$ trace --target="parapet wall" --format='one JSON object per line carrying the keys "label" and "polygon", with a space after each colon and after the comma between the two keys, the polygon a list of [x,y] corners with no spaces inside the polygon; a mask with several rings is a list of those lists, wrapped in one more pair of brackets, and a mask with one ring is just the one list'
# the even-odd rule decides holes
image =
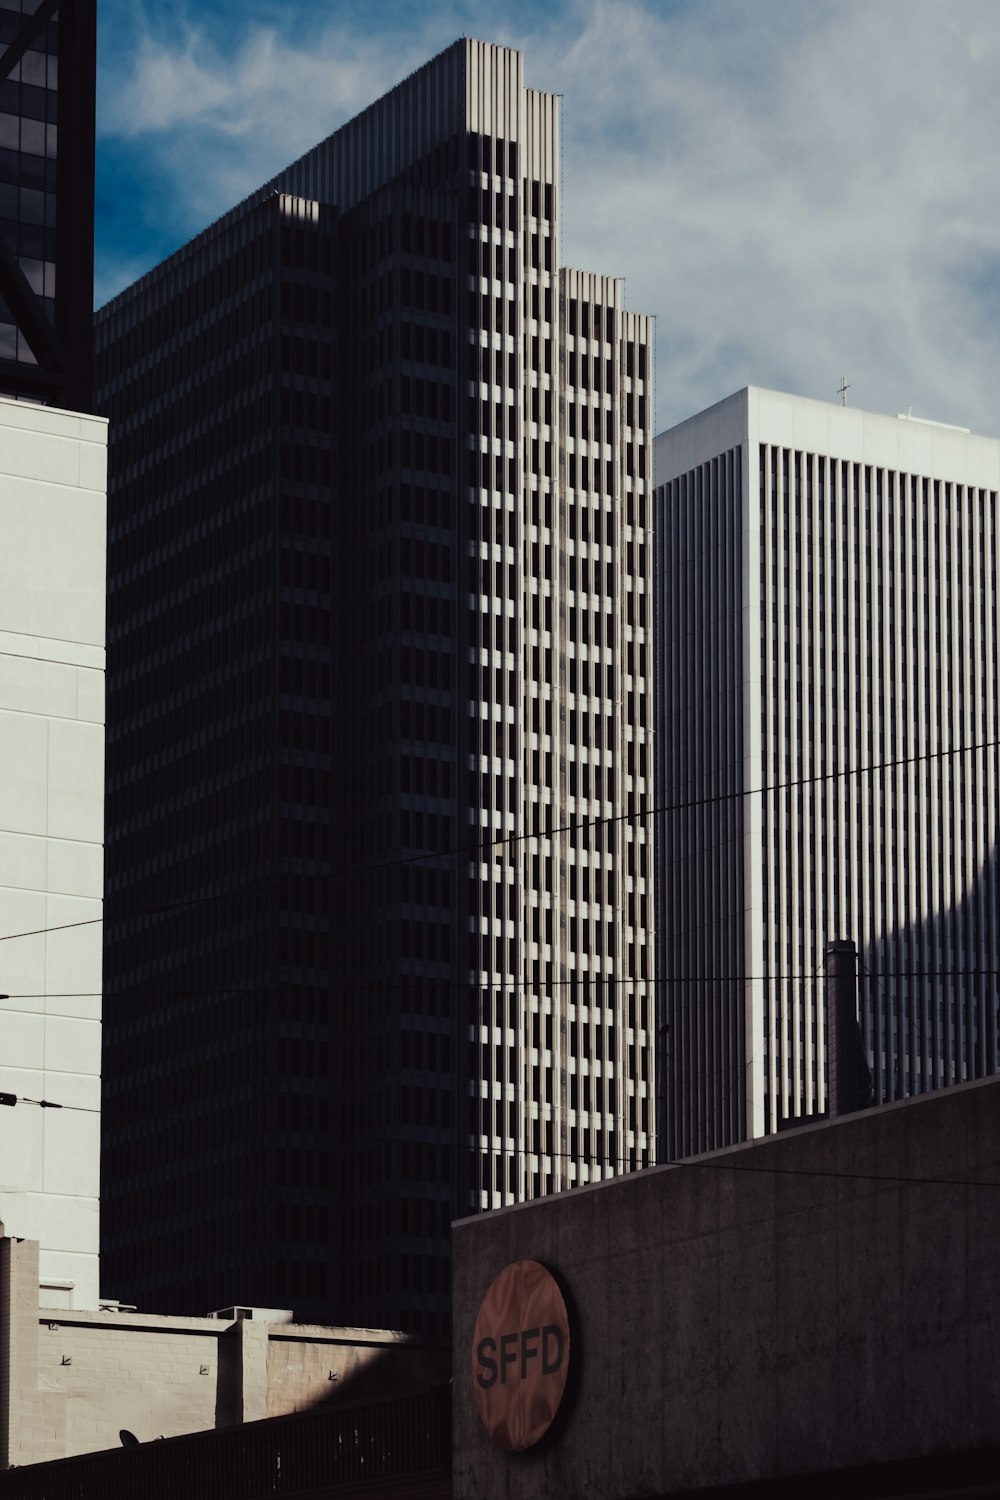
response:
{"label": "parapet wall", "polygon": [[3,1237],[0,1252],[0,1468],[36,1463],[120,1446],[120,1430],[127,1429],[142,1442],[303,1411],[323,1402],[378,1390],[395,1391],[446,1377],[447,1354],[390,1331],[207,1318],[159,1317],[133,1313],[79,1311],[38,1306],[38,1243]]}
{"label": "parapet wall", "polygon": [[[1000,1079],[989,1079],[782,1134],[767,1140],[461,1222],[454,1229],[454,1496],[627,1497],[657,1495],[948,1454],[960,1458],[998,1445],[1000,1427]],[[527,1453],[509,1453],[493,1444],[477,1418],[472,1379],[472,1332],[483,1295],[503,1266],[535,1258],[557,1272],[575,1310],[572,1378],[577,1389],[558,1431]]]}

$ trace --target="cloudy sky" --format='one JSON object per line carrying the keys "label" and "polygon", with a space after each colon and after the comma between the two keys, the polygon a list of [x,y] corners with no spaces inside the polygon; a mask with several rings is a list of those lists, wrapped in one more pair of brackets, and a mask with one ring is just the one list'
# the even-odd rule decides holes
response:
{"label": "cloudy sky", "polygon": [[1000,7],[995,0],[553,0],[544,6],[511,0],[360,0],[171,0],[101,0],[98,109],[97,298],[101,303],[460,34],[473,35],[522,48],[529,85],[563,94],[563,260],[625,278],[627,305],[657,316],[657,426],[661,429],[750,382],[833,401],[844,374],[851,404],[886,412],[905,410],[1000,437]]}

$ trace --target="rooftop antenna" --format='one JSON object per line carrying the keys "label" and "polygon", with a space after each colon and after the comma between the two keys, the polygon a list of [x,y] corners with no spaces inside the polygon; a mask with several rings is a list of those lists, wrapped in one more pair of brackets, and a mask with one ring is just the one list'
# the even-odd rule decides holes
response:
{"label": "rooftop antenna", "polygon": [[841,386],[838,389],[838,393],[841,397],[841,402],[842,406],[846,406],[846,393],[851,387],[846,381],[846,376],[842,376]]}

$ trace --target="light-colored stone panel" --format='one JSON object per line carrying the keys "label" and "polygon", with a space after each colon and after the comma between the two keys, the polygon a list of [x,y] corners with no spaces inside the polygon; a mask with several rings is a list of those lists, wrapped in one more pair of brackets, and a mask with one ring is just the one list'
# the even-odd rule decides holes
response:
{"label": "light-colored stone panel", "polygon": [[46,1013],[44,1031],[44,1055],[42,1065],[48,1073],[70,1073],[99,1074],[101,1065],[101,1040],[100,1023],[90,1020]]}
{"label": "light-colored stone panel", "polygon": [[[0,948],[0,980],[4,986],[0,993],[11,995],[19,1005],[24,997],[38,997],[44,995],[46,983],[45,936],[41,934],[4,942]],[[43,1001],[32,998],[30,1008],[42,1008]]]}
{"label": "light-colored stone panel", "polygon": [[19,634],[13,631],[0,629],[0,651],[15,656],[23,656],[30,659],[46,660],[78,666],[103,672],[106,665],[106,655],[103,645],[75,642],[35,635]]}
{"label": "light-colored stone panel", "polygon": [[[0,830],[0,887],[39,891],[46,889],[46,877],[48,848],[44,838],[23,834],[15,834]],[[2,900],[7,900],[5,891]]]}
{"label": "light-colored stone panel", "polygon": [[7,1013],[12,1012],[24,1012],[44,1016],[47,1012],[47,1001],[45,995],[39,991],[6,992],[0,992],[0,1011]]}
{"label": "light-colored stone panel", "polygon": [[101,843],[103,836],[104,735],[101,726],[78,722],[55,721],[50,724],[48,753],[49,785],[47,831],[51,837],[86,840]]}
{"label": "light-colored stone panel", "polygon": [[0,767],[4,768],[0,781],[0,830],[19,833],[41,833],[46,831],[47,806],[48,721],[21,714],[8,713],[0,709]]}
{"label": "light-colored stone panel", "polygon": [[13,433],[41,433],[48,437],[54,436],[78,440],[80,435],[79,419],[74,413],[60,409],[15,402],[6,398],[0,398],[0,442],[7,442]]}
{"label": "light-colored stone panel", "polygon": [[80,447],[79,483],[82,488],[105,493],[107,486],[107,451],[106,446],[94,443],[83,443]]}
{"label": "light-colored stone panel", "polygon": [[44,433],[19,430],[8,425],[3,434],[3,471],[6,476],[77,488],[80,482],[80,444],[78,438],[64,436],[52,431]]}
{"label": "light-colored stone panel", "polygon": [[105,498],[97,493],[16,480],[0,474],[0,530],[4,543],[0,556],[0,630],[104,646]]}
{"label": "light-colored stone panel", "polygon": [[[64,1017],[74,1020],[101,1021],[101,992],[75,994],[60,993],[44,997],[42,1003],[45,1016],[52,1018]],[[25,1001],[25,1008],[29,1008]]]}
{"label": "light-colored stone panel", "polygon": [[[100,1077],[98,1073],[83,1073],[62,1072],[43,1074],[40,1081],[41,1097],[52,1098],[65,1106],[75,1106],[77,1111],[95,1112],[100,1110]],[[49,1005],[63,1003],[48,1001]]]}
{"label": "light-colored stone panel", "polygon": [[6,1008],[0,1012],[0,1054],[7,1066],[23,1069],[43,1069],[45,1064],[45,1023],[42,1014]]}
{"label": "light-colored stone panel", "polygon": [[40,1282],[48,1278],[61,1281],[73,1281],[75,1285],[68,1295],[68,1305],[74,1308],[96,1308],[99,1300],[99,1259],[96,1253],[86,1253],[79,1251],[41,1249],[39,1261]]}
{"label": "light-colored stone panel", "polygon": [[[18,934],[33,932],[47,925],[47,898],[43,891],[29,889],[3,887],[3,898],[0,902],[0,937],[11,940],[9,946],[6,941],[0,954],[4,954],[8,946],[16,948],[22,940]],[[0,964],[5,960],[0,957]]]}
{"label": "light-colored stone panel", "polygon": [[78,674],[77,717],[82,720],[103,724],[105,720],[105,677],[103,672],[80,667]]}
{"label": "light-colored stone panel", "polygon": [[[101,845],[53,838],[48,843],[47,889],[51,893],[100,899],[103,892],[103,850]],[[0,861],[2,861],[2,847],[0,847]]]}
{"label": "light-colored stone panel", "polygon": [[28,1227],[23,1233],[51,1249],[63,1248],[86,1253],[97,1253],[99,1223],[97,1198],[93,1196],[61,1196],[40,1191],[30,1191],[25,1194],[24,1215]]}
{"label": "light-colored stone panel", "polygon": [[0,653],[0,704],[4,709],[39,715],[49,715],[65,718],[76,718],[78,710],[77,668],[40,660]]}
{"label": "light-colored stone panel", "polygon": [[[36,1106],[19,1103],[14,1106],[0,1106],[0,1209],[0,1219],[9,1233],[23,1237],[30,1233],[25,1216],[27,1194],[42,1182],[44,1150],[43,1112]],[[10,1086],[0,1083],[5,1090]]]}
{"label": "light-colored stone panel", "polygon": [[54,994],[87,993],[101,989],[102,959],[102,921],[102,902],[66,896],[49,896],[47,900],[46,967],[48,992]]}
{"label": "light-colored stone panel", "polygon": [[99,1160],[100,1145],[99,1114],[86,1114],[65,1109],[44,1111],[44,1168],[41,1186],[46,1193],[98,1198],[100,1185]]}
{"label": "light-colored stone panel", "polygon": [[[44,991],[46,979],[45,962],[45,937],[39,930],[47,926],[45,897],[39,893],[14,889],[5,889],[0,900],[0,935],[5,939],[0,946],[0,992],[15,995],[37,994]],[[20,933],[33,935],[20,937],[11,936]]]}

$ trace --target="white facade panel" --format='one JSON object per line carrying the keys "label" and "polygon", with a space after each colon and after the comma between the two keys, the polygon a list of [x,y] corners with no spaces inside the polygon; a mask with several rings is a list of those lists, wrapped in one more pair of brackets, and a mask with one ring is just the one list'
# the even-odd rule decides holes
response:
{"label": "white facade panel", "polygon": [[[9,997],[0,1002],[0,1090],[18,1095],[19,1103],[2,1111],[0,1142],[0,1218],[8,1234],[41,1241],[41,1278],[71,1278],[70,1306],[98,1306],[101,928],[103,865],[104,619],[106,424],[103,420],[0,398],[0,858],[0,991]],[[63,1109],[43,1109],[27,1100],[49,1099]]]}

